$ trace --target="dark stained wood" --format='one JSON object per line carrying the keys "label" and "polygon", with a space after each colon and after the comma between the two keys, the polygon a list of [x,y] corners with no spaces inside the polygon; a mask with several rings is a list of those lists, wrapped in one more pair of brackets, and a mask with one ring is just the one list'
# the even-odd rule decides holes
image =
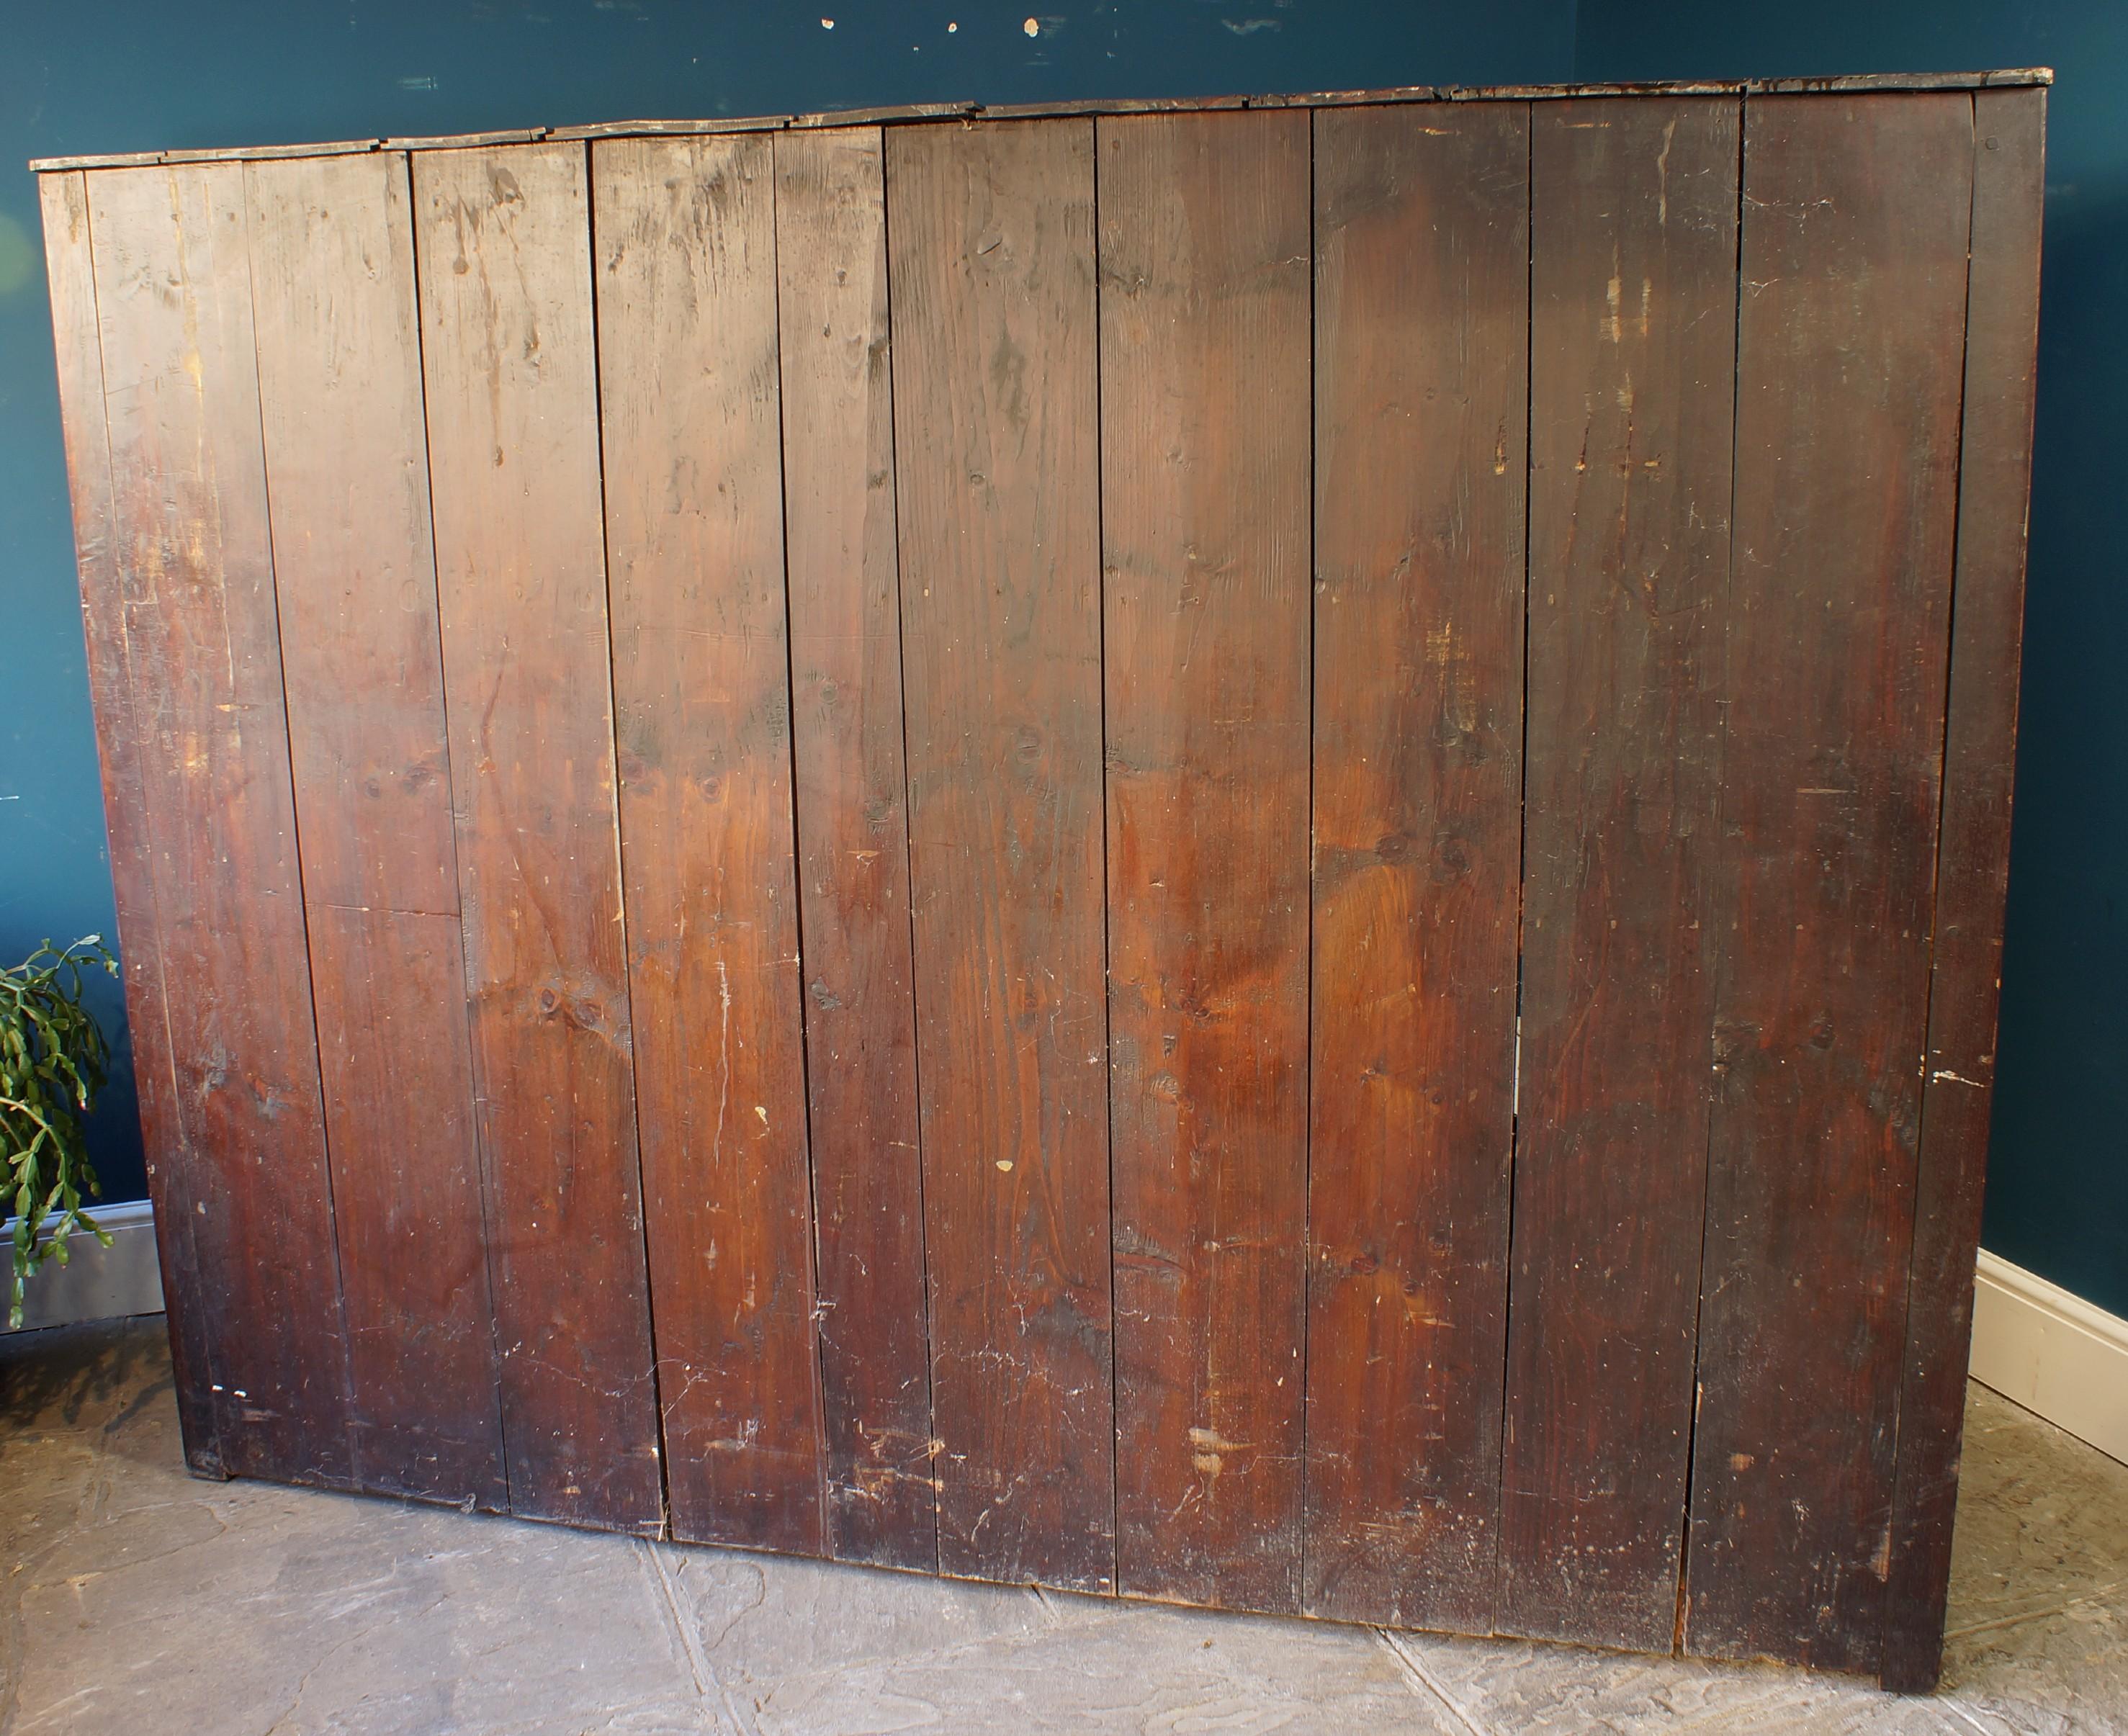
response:
{"label": "dark stained wood", "polygon": [[829,1551],[838,1558],[935,1569],[938,1556],[912,972],[882,140],[874,128],[796,133],[776,140],[777,228],[794,742],[818,1265]]}
{"label": "dark stained wood", "polygon": [[1316,116],[1316,528],[1314,846],[1305,1607],[1322,1615],[1484,1631],[1493,1611],[1513,1094],[1522,729],[1527,306],[1527,109],[1408,105]]}
{"label": "dark stained wood", "polygon": [[657,1409],[641,1216],[615,801],[584,147],[557,145],[435,154],[414,160],[415,214],[436,559],[473,1044],[487,1181],[512,1510],[539,1517],[654,1533],[663,1525]]}
{"label": "dark stained wood", "polygon": [[886,138],[894,395],[923,1154],[943,1570],[1093,1589],[1112,1587],[1114,1474],[1104,947],[1093,126],[1084,120],[896,128]]}
{"label": "dark stained wood", "polygon": [[261,162],[247,169],[259,391],[292,760],[352,1380],[354,1475],[363,1487],[506,1510],[493,1323],[474,1114],[430,522],[407,162],[397,154]]}
{"label": "dark stained wood", "polygon": [[1285,112],[1133,116],[1098,122],[1112,1135],[1117,1390],[1119,1587],[1126,1591],[1240,1608],[1294,1610],[1299,1601],[1307,1137],[1309,866],[1310,135],[1307,116]]}
{"label": "dark stained wood", "polygon": [[119,577],[120,538],[114,501],[85,177],[79,172],[44,175],[39,183],[89,680],[94,706],[125,996],[150,1193],[159,1219],[156,1242],[173,1365],[175,1398],[188,1465],[202,1476],[223,1475],[212,1367],[216,1325],[207,1308],[212,1274],[202,1269],[192,1228],[207,1196],[199,1157],[184,1140],[178,1115],[170,1026],[162,970],[162,918],[144,785],[142,719],[153,712],[137,712],[128,663],[126,608]]}
{"label": "dark stained wood", "polygon": [[1898,1473],[1882,1668],[1887,1686],[1917,1693],[1933,1689],[1940,1669],[1970,1339],[1973,1288],[1989,1127],[2013,775],[2036,349],[2045,93],[2010,91],[1974,97],[1976,141],[1961,443],[1956,579],[1929,1018],[1898,1454]]}
{"label": "dark stained wood", "polygon": [[297,856],[262,455],[243,165],[218,164],[99,173],[88,185],[115,517],[112,552],[140,785],[140,837],[153,863],[167,1051],[171,1083],[162,1157],[187,1179],[192,1249],[221,1468],[231,1473],[343,1487],[351,1480],[346,1354]]}
{"label": "dark stained wood", "polygon": [[1712,985],[1704,964],[1709,866],[1718,859],[1722,646],[1727,594],[1741,106],[1733,98],[1553,103],[1532,111],[1530,528],[1521,1036],[1501,1505],[1501,1629],[1598,1644],[1663,1651],[1674,1639],[1689,1464],[1707,1150]]}
{"label": "dark stained wood", "polygon": [[1768,97],[1746,102],[1735,501],[1723,798],[1727,885],[1716,905],[1716,1066],[1684,1643],[1703,1654],[1776,1656],[1836,1668],[1874,1671],[1880,1656],[1924,1046],[1951,580],[1970,192],[1972,99],[1949,93],[1869,97]]}
{"label": "dark stained wood", "polygon": [[823,1550],[822,1498],[782,550],[772,145],[759,135],[605,143],[591,146],[601,387],[625,875],[643,1161],[672,1529],[679,1537],[815,1553]]}

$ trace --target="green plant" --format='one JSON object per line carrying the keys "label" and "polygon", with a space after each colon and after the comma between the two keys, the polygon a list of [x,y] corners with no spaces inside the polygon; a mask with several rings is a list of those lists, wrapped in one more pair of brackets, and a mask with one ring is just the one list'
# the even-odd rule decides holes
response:
{"label": "green plant", "polygon": [[112,1240],[83,1211],[83,1198],[101,1193],[86,1148],[81,1121],[104,1084],[109,1046],[94,1018],[81,1004],[83,968],[98,965],[116,975],[116,961],[99,936],[90,936],[59,951],[47,942],[17,968],[0,972],[0,1164],[5,1168],[13,1215],[10,1326],[21,1326],[26,1282],[48,1256],[66,1264],[68,1236],[86,1230],[107,1247]]}

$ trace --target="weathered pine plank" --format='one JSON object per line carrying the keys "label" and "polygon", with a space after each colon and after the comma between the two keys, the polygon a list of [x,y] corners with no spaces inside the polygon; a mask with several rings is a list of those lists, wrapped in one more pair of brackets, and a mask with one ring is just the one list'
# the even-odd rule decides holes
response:
{"label": "weathered pine plank", "polygon": [[1970,194],[1972,99],[1960,93],[1898,97],[1762,97],[1747,101],[1723,815],[1726,861],[1714,944],[1717,1046],[1684,1639],[1689,1650],[1873,1672],[1880,1658],[1925,1032],[1951,583]]}
{"label": "weathered pine plank", "polygon": [[1321,1615],[1484,1632],[1493,1615],[1513,1105],[1522,693],[1529,114],[1527,106],[1408,106],[1326,113],[1316,117],[1316,541],[1313,912],[1305,1607]]}
{"label": "weathered pine plank", "polygon": [[1727,597],[1741,109],[1733,98],[1549,104],[1532,113],[1530,576],[1521,1043],[1502,1489],[1500,1629],[1641,1650],[1668,1650],[1674,1636],[1687,1492],[1707,1153],[1712,988],[1704,959],[1710,871],[1718,846],[1722,649]]}
{"label": "weathered pine plank", "polygon": [[294,787],[352,1379],[354,1476],[364,1488],[506,1511],[494,1332],[474,1114],[430,523],[407,164],[403,155],[371,154],[258,163],[247,168],[260,402]]}
{"label": "weathered pine plank", "polygon": [[1299,1601],[1307,1134],[1309,747],[1310,141],[1308,116],[1284,111],[1134,116],[1098,121],[1113,1180],[1117,1378],[1119,1584],[1123,1591],[1231,1607],[1295,1610]]}
{"label": "weathered pine plank", "polygon": [[622,838],[643,1161],[672,1529],[682,1538],[814,1553],[824,1546],[786,630],[772,145],[761,135],[602,142],[590,146]]}
{"label": "weathered pine plank", "polygon": [[171,1166],[190,1177],[191,1239],[221,1467],[231,1473],[344,1487],[351,1480],[347,1361],[295,829],[259,421],[243,164],[100,172],[88,184],[115,515],[115,562],[140,784],[141,836],[154,866],[175,1141]]}
{"label": "weathered pine plank", "polygon": [[1973,1290],[1989,1129],[2013,778],[2035,364],[2046,97],[2043,89],[1977,93],[1971,264],[1968,295],[1955,589],[1929,1017],[1892,1544],[1882,1669],[1887,1686],[1914,1693],[1932,1690],[1940,1670],[1969,1349]]}
{"label": "weathered pine plank", "polygon": [[935,1569],[938,1548],[915,1060],[882,140],[876,128],[791,133],[775,140],[785,504],[800,892],[816,1227],[829,1551],[838,1558]]}
{"label": "weathered pine plank", "polygon": [[119,574],[120,534],[114,501],[85,177],[78,171],[43,175],[40,187],[60,401],[83,618],[87,664],[95,717],[126,1003],[149,1187],[159,1224],[156,1241],[173,1366],[175,1397],[187,1463],[203,1476],[223,1475],[207,1307],[208,1280],[192,1231],[207,1192],[179,1117],[162,960],[162,916],[144,783],[144,723],[131,688],[125,601]]}
{"label": "weathered pine plank", "polygon": [[886,135],[894,396],[923,1155],[943,1570],[1101,1591],[1114,1585],[1114,1471],[1104,939],[1093,131],[1090,121],[897,126]]}
{"label": "weathered pine plank", "polygon": [[433,152],[413,159],[413,187],[435,549],[471,1029],[487,1188],[512,1511],[587,1525],[658,1533],[663,1526],[657,1406],[641,1212],[616,813],[584,146]]}

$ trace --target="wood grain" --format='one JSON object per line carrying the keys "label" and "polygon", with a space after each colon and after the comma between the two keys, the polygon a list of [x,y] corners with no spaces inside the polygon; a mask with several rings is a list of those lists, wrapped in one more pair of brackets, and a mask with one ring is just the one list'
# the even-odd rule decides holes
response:
{"label": "wood grain", "polygon": [[208,1192],[199,1158],[183,1135],[164,981],[159,876],[149,826],[144,776],[145,723],[154,708],[137,711],[128,667],[126,610],[119,573],[121,538],[114,500],[86,180],[79,171],[42,174],[39,186],[89,682],[94,709],[120,955],[149,1191],[159,1219],[156,1243],[173,1367],[174,1394],[187,1463],[200,1476],[224,1475],[212,1369],[212,1322],[207,1307],[211,1274],[202,1268],[192,1229]]}
{"label": "wood grain", "polygon": [[347,1361],[297,855],[260,431],[243,165],[216,164],[100,172],[88,185],[115,519],[114,562],[140,780],[141,835],[154,865],[174,1138],[173,1167],[189,1177],[191,1237],[221,1467],[230,1473],[344,1487],[351,1478]]}
{"label": "wood grain", "polygon": [[794,133],[776,139],[777,237],[794,743],[819,1282],[819,1348],[824,1400],[828,1549],[838,1558],[935,1569],[938,1556],[913,991],[882,140],[876,128]]}
{"label": "wood grain", "polygon": [[487,1178],[511,1506],[524,1515],[655,1534],[663,1528],[658,1416],[643,1237],[616,813],[584,146],[505,147],[418,155],[413,180],[435,549],[472,1037]]}
{"label": "wood grain", "polygon": [[1521,1043],[1501,1507],[1501,1629],[1595,1644],[1667,1650],[1674,1636],[1687,1491],[1707,1155],[1712,989],[1704,957],[1710,872],[1718,847],[1722,652],[1727,604],[1741,109],[1734,99],[1548,103],[1532,113],[1530,575]]}
{"label": "wood grain", "polygon": [[886,137],[894,396],[924,1176],[940,1507],[941,1569],[1101,1591],[1114,1585],[1114,1463],[1103,912],[1101,704],[1093,134],[1090,121],[896,126]]}
{"label": "wood grain", "polygon": [[824,1546],[786,631],[772,145],[758,135],[697,140],[606,141],[591,145],[601,388],[625,870],[640,1125],[672,1527],[678,1537],[817,1553]]}
{"label": "wood grain", "polygon": [[1882,1669],[1887,1687],[1912,1693],[1932,1691],[1940,1670],[1970,1343],[1973,1289],[1991,1109],[2014,766],[2036,354],[2046,95],[2043,89],[1977,92],[1971,249],[1964,361],[1955,603],[1929,1012],[1892,1543]]}
{"label": "wood grain", "polygon": [[1972,100],[1954,93],[1898,97],[1769,97],[1747,102],[1723,816],[1727,862],[1715,943],[1717,1050],[1684,1641],[1702,1654],[1776,1656],[1837,1669],[1875,1670],[1881,1648],[1925,1034],[1952,567],[1972,155]]}
{"label": "wood grain", "polygon": [[1105,119],[1098,122],[1112,1144],[1117,1378],[1119,1583],[1123,1591],[1231,1607],[1294,1610],[1299,1601],[1304,1250],[1307,1197],[1309,666],[1309,130],[1304,114],[1231,112]]}
{"label": "wood grain", "polygon": [[1527,315],[1527,107],[1414,106],[1324,113],[1316,118],[1314,840],[1305,1607],[1323,1615],[1484,1632],[1493,1612],[1513,1104],[1522,733]]}
{"label": "wood grain", "polygon": [[493,1321],[474,1117],[429,498],[407,163],[396,154],[256,163],[247,170],[260,402],[302,875],[348,1326],[356,1481],[379,1492],[506,1510]]}

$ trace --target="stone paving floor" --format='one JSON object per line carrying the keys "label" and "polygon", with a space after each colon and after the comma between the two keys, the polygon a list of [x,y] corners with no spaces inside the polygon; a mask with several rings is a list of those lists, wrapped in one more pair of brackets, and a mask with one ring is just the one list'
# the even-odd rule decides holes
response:
{"label": "stone paving floor", "polygon": [[914,1731],[1244,1733],[1772,1732],[2128,1732],[2128,1470],[1983,1389],[1972,1388],[1945,1691],[1932,1700],[1898,1700],[1864,1684],[1800,1673],[1199,1613],[691,1548],[254,1483],[205,1483],[183,1472],[160,1317],[0,1338],[0,1732],[7,1736],[297,1736],[297,1733],[841,1733]]}

